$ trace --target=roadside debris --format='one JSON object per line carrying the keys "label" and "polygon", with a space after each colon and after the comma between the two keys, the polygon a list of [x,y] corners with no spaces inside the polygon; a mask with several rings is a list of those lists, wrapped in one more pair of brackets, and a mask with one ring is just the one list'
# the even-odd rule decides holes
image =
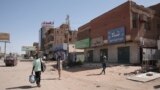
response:
{"label": "roadside debris", "polygon": [[152,72],[148,72],[146,73],[138,74],[136,75],[128,76],[127,79],[135,81],[144,82],[146,82],[154,80],[158,78],[160,78],[160,73]]}

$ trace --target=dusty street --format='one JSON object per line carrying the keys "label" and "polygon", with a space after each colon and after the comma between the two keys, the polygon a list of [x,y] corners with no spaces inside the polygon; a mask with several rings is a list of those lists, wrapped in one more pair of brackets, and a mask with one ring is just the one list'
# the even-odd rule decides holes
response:
{"label": "dusty street", "polygon": [[40,88],[36,87],[36,84],[33,84],[29,83],[28,78],[29,74],[30,75],[32,67],[32,62],[18,62],[18,65],[14,67],[7,67],[3,66],[5,65],[1,59],[0,61],[0,90],[22,90],[26,89],[31,90],[156,90],[153,88],[157,88],[155,89],[158,90],[160,89],[156,89],[160,87],[160,79],[156,79],[156,80],[145,83],[138,82],[132,81],[126,79],[127,76],[124,76],[124,73],[132,72],[133,71],[140,68],[141,67],[125,66],[118,66],[108,67],[106,70],[106,75],[98,75],[101,71],[101,69],[97,69],[87,68],[81,67],[82,69],[77,68],[73,69],[69,69],[62,72],[62,80],[59,80],[57,79],[58,77],[56,69],[53,68],[54,62],[48,62],[47,65],[47,70],[43,73],[42,74],[41,86]]}

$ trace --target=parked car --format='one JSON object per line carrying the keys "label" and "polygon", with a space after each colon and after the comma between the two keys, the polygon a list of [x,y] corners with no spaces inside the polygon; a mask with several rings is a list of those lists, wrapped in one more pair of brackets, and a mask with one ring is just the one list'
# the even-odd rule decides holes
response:
{"label": "parked car", "polygon": [[12,56],[6,56],[6,58],[4,60],[6,66],[16,66],[18,61],[17,58],[18,57]]}

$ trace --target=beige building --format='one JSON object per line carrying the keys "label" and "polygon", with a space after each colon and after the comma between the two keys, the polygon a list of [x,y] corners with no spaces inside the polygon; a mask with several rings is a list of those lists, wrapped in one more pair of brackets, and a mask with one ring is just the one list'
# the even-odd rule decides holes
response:
{"label": "beige building", "polygon": [[[54,57],[54,52],[58,50],[62,50],[66,52],[71,50],[69,50],[70,48],[68,46],[71,44],[74,44],[77,38],[77,31],[72,31],[69,29],[69,25],[65,24],[61,24],[63,25],[59,25],[61,26],[57,28],[50,28],[50,29],[46,31],[45,35],[46,37],[44,47],[45,45],[45,52],[48,58],[51,59]],[[68,48],[67,50],[67,46]]]}

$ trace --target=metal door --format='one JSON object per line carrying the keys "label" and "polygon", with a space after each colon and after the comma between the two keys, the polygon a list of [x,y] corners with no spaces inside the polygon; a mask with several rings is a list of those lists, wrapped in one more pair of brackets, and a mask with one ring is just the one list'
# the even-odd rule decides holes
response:
{"label": "metal door", "polygon": [[88,51],[88,62],[93,62],[93,50],[89,50],[91,51]]}
{"label": "metal door", "polygon": [[130,63],[130,47],[129,46],[127,47],[119,47],[118,50],[118,63],[126,64]]}

